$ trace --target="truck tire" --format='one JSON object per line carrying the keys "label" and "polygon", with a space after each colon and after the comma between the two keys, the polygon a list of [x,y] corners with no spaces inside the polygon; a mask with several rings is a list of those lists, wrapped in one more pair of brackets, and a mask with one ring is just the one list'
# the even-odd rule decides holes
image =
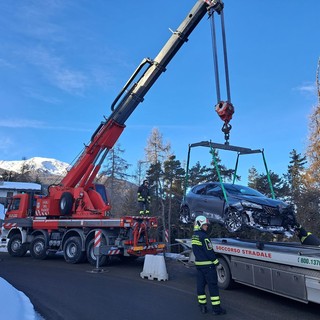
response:
{"label": "truck tire", "polygon": [[11,237],[10,238],[7,246],[8,252],[12,257],[23,257],[26,253],[28,251],[28,247],[26,243],[23,244],[22,242],[22,238],[20,234],[16,234]]}
{"label": "truck tire", "polygon": [[[90,264],[94,266],[98,265],[97,264],[97,258],[95,254],[94,253],[94,239],[92,239],[89,243],[86,250],[87,259]],[[106,255],[100,255],[99,258],[99,263],[98,267],[104,266],[110,263],[110,257]],[[102,237],[101,240],[101,245],[105,245],[106,243],[106,241],[104,237]]]}
{"label": "truck tire", "polygon": [[216,268],[218,278],[218,282],[219,288],[224,290],[231,289],[234,283],[231,273],[229,265],[225,259],[221,257],[219,257],[219,264]]}
{"label": "truck tire", "polygon": [[63,252],[64,250],[64,258],[67,263],[71,263],[74,264],[83,262],[85,259],[85,251],[82,251],[82,245],[80,237],[75,236],[68,239],[67,239],[64,245]]}
{"label": "truck tire", "polygon": [[61,197],[60,200],[59,204],[60,210],[60,214],[64,216],[69,215],[71,215],[72,211],[73,201],[73,197],[71,193],[69,192],[64,192]]}
{"label": "truck tire", "polygon": [[30,253],[33,259],[43,260],[47,258],[47,247],[46,242],[44,236],[40,235],[38,236],[36,236],[32,241],[30,245]]}

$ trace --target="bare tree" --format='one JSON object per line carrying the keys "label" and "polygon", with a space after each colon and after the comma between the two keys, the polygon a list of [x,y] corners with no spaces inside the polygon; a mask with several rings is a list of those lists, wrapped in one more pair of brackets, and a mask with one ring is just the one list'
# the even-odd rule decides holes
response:
{"label": "bare tree", "polygon": [[148,139],[147,141],[147,145],[145,149],[146,159],[151,163],[149,164],[154,164],[158,162],[162,162],[168,158],[170,151],[171,147],[170,143],[168,143],[164,144],[162,135],[159,130],[158,128],[153,128],[151,134]]}
{"label": "bare tree", "polygon": [[319,57],[317,68],[316,78],[317,94],[317,106],[314,107],[310,117],[309,132],[310,132],[309,137],[309,145],[307,149],[307,156],[310,164],[307,177],[307,179],[311,186],[315,187],[320,190],[320,129],[320,82],[319,78],[320,66],[320,59]]}

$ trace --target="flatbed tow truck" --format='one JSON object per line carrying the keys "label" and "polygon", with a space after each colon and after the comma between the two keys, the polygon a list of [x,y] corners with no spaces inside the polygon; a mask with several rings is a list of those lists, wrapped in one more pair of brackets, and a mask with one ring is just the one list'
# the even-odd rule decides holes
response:
{"label": "flatbed tow truck", "polygon": [[[233,238],[211,238],[214,250],[220,262],[217,268],[219,287],[222,289],[230,289],[235,282],[243,284],[299,301],[305,303],[311,302],[320,304],[320,246],[305,245],[295,242],[264,242],[260,241],[244,240]],[[177,242],[187,249],[190,254],[188,264],[192,264],[195,260],[192,251],[191,239],[176,239]]]}

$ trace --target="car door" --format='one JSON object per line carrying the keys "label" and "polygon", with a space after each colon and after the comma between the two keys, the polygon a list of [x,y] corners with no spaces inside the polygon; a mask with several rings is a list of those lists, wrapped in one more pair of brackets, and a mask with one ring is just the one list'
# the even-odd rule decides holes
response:
{"label": "car door", "polygon": [[205,208],[204,206],[205,202],[206,186],[204,183],[193,188],[191,192],[187,195],[187,199],[188,205],[190,209],[191,214],[193,214],[197,215],[202,213]]}
{"label": "car door", "polygon": [[216,184],[208,184],[206,190],[206,194],[202,197],[204,198],[203,205],[204,211],[207,212],[208,217],[216,220],[220,220],[223,216],[224,204],[225,203],[222,191],[221,186]]}

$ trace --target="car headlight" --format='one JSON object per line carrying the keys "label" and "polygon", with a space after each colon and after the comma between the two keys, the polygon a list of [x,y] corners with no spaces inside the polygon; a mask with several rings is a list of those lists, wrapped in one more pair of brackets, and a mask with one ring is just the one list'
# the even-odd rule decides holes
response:
{"label": "car headlight", "polygon": [[246,201],[242,201],[241,203],[243,207],[245,207],[255,209],[259,209],[261,210],[263,208],[262,205],[257,204],[250,202]]}

